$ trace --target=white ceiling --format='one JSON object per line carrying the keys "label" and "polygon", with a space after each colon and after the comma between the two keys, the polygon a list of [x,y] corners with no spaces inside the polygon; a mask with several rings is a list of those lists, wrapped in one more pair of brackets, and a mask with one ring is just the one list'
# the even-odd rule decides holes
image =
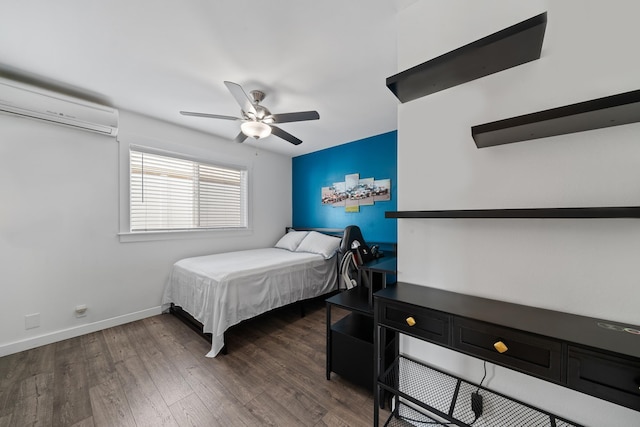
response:
{"label": "white ceiling", "polygon": [[119,108],[136,112],[232,140],[239,132],[239,122],[182,116],[177,112],[184,110],[235,116],[240,114],[239,106],[223,84],[225,79],[241,84],[247,92],[258,88],[268,94],[263,103],[273,114],[317,109],[321,120],[281,124],[281,128],[304,140],[297,147],[275,136],[257,141],[247,139],[245,143],[290,156],[300,155],[396,129],[397,100],[385,85],[385,78],[396,73],[396,12],[416,0],[134,0],[33,0],[23,1],[3,0],[0,16],[0,73],[38,81],[81,94]]}

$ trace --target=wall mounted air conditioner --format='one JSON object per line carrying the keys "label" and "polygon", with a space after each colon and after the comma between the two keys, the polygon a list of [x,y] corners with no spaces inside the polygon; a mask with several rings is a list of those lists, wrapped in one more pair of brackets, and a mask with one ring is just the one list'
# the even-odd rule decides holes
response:
{"label": "wall mounted air conditioner", "polygon": [[0,78],[0,112],[49,122],[116,137],[118,129],[118,110],[109,107],[67,96],[51,91],[6,79]]}

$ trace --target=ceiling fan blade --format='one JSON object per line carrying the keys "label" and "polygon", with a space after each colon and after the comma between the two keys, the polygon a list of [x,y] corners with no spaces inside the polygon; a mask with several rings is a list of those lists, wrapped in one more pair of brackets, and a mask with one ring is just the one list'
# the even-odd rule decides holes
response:
{"label": "ceiling fan blade", "polygon": [[208,118],[212,118],[228,120],[243,120],[240,118],[231,116],[202,113],[196,112],[180,111],[180,114],[187,116],[204,117]]}
{"label": "ceiling fan blade", "polygon": [[319,119],[319,113],[316,111],[305,111],[301,112],[297,112],[280,114],[273,114],[272,117],[275,123],[283,123],[300,121],[315,120]]}
{"label": "ceiling fan blade", "polygon": [[243,112],[247,113],[251,113],[255,116],[257,112],[253,105],[252,101],[240,85],[229,81],[224,81],[224,83],[233,96],[236,100],[240,106]]}
{"label": "ceiling fan blade", "polygon": [[241,132],[235,137],[234,142],[240,143],[245,142],[243,141],[247,139],[247,134],[246,136],[243,132]]}
{"label": "ceiling fan blade", "polygon": [[295,145],[300,145],[303,141],[299,139],[278,127],[271,125],[272,130],[272,134],[277,136]]}

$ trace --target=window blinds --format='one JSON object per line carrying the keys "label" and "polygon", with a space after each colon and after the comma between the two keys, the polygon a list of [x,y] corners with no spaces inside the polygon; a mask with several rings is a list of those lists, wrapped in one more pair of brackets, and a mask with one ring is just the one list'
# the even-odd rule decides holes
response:
{"label": "window blinds", "polygon": [[163,231],[176,230],[247,228],[247,170],[238,168],[209,164],[151,153],[131,149],[130,154],[130,223],[131,231]]}

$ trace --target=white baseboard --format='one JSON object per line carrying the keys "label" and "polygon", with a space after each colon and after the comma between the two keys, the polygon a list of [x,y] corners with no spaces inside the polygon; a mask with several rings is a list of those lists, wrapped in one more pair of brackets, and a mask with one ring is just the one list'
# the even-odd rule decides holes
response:
{"label": "white baseboard", "polygon": [[0,357],[60,341],[94,332],[149,317],[162,313],[162,307],[158,306],[152,308],[100,321],[58,331],[53,332],[3,345],[0,345]]}

